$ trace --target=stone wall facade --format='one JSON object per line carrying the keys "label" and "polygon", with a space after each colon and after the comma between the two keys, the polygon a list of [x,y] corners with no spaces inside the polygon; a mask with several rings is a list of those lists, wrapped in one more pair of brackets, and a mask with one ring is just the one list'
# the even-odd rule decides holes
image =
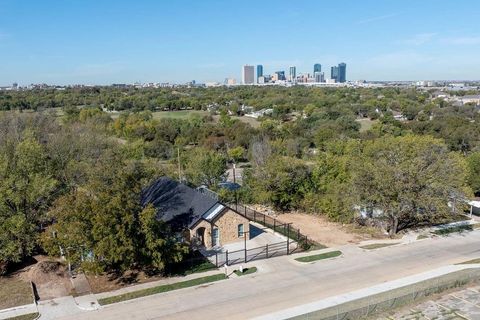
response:
{"label": "stone wall facade", "polygon": [[[249,220],[246,218],[230,209],[226,209],[221,213],[211,222],[204,220],[201,221],[190,230],[190,238],[197,237],[203,233],[203,243],[208,250],[212,247],[213,239],[213,229],[217,228],[219,233],[219,246],[244,240],[243,236],[247,236],[247,241],[249,238]],[[247,233],[239,236],[238,231],[238,226],[243,224],[243,231]]]}

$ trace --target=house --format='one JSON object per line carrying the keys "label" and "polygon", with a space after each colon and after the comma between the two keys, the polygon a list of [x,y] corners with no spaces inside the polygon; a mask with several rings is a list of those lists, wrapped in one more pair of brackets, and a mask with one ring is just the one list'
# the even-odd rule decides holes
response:
{"label": "house", "polygon": [[216,199],[207,193],[200,192],[184,184],[166,177],[160,177],[142,192],[142,205],[145,206],[152,204],[157,211],[156,219],[164,222],[178,235],[183,238],[183,240],[192,244],[197,243],[209,249],[213,247],[220,247],[226,244],[240,241],[244,241],[244,237],[250,238],[249,231],[249,220],[239,213],[221,203]]}

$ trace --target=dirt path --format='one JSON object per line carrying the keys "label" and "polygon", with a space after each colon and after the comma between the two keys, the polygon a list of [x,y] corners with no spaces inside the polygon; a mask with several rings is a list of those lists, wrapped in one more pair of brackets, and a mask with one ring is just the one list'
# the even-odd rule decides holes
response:
{"label": "dirt path", "polygon": [[317,242],[330,247],[338,246],[353,243],[357,243],[371,238],[369,237],[349,232],[346,228],[339,224],[327,221],[325,218],[308,214],[298,213],[286,213],[278,215],[277,219],[285,223],[292,223],[294,227],[299,228],[303,234]]}

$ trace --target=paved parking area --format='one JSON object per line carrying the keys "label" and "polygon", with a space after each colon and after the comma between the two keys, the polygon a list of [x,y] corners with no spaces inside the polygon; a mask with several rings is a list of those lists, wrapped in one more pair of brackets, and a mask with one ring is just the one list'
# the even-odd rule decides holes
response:
{"label": "paved parking area", "polygon": [[379,318],[381,319],[418,320],[429,320],[433,319],[440,320],[451,320],[455,319],[480,320],[480,286],[466,289],[446,295],[438,299],[425,302],[414,307],[408,310],[399,311],[392,316]]}
{"label": "paved parking area", "polygon": [[[247,240],[246,243],[247,249],[257,248],[263,246],[277,243],[287,241],[286,237],[277,233],[273,233],[273,231],[269,229],[268,230],[259,224],[250,222],[250,240]],[[231,252],[244,249],[245,243],[242,238],[239,242],[237,242],[225,245],[220,249],[223,253],[227,250]]]}

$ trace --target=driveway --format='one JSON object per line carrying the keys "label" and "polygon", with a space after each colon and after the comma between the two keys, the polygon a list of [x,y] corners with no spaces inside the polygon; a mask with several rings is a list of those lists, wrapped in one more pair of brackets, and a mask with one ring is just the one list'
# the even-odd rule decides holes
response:
{"label": "driveway", "polygon": [[[230,265],[245,262],[245,245],[247,249],[247,262],[256,259],[264,259],[268,253],[268,257],[286,254],[287,246],[287,238],[281,234],[275,233],[272,230],[254,222],[250,222],[250,239],[246,241],[243,238],[237,242],[231,243],[223,246],[219,248],[215,248],[210,250],[203,250],[202,253],[214,264],[219,263],[219,266],[226,261],[228,251],[228,264]],[[290,240],[290,247],[292,250],[296,247],[296,243]]]}
{"label": "driveway", "polygon": [[344,257],[307,264],[300,264],[293,260],[294,256],[287,256],[252,262],[258,269],[257,274],[222,281],[205,286],[188,288],[151,296],[105,307],[100,310],[61,318],[62,319],[99,319],[103,320],[118,319],[201,319],[209,318],[226,319],[246,319],[267,314],[333,296],[345,293],[434,269],[440,267],[480,257],[480,231],[477,230],[463,234],[418,241],[411,244],[388,247],[370,251],[363,251],[355,246],[349,245],[339,248],[344,253]]}

